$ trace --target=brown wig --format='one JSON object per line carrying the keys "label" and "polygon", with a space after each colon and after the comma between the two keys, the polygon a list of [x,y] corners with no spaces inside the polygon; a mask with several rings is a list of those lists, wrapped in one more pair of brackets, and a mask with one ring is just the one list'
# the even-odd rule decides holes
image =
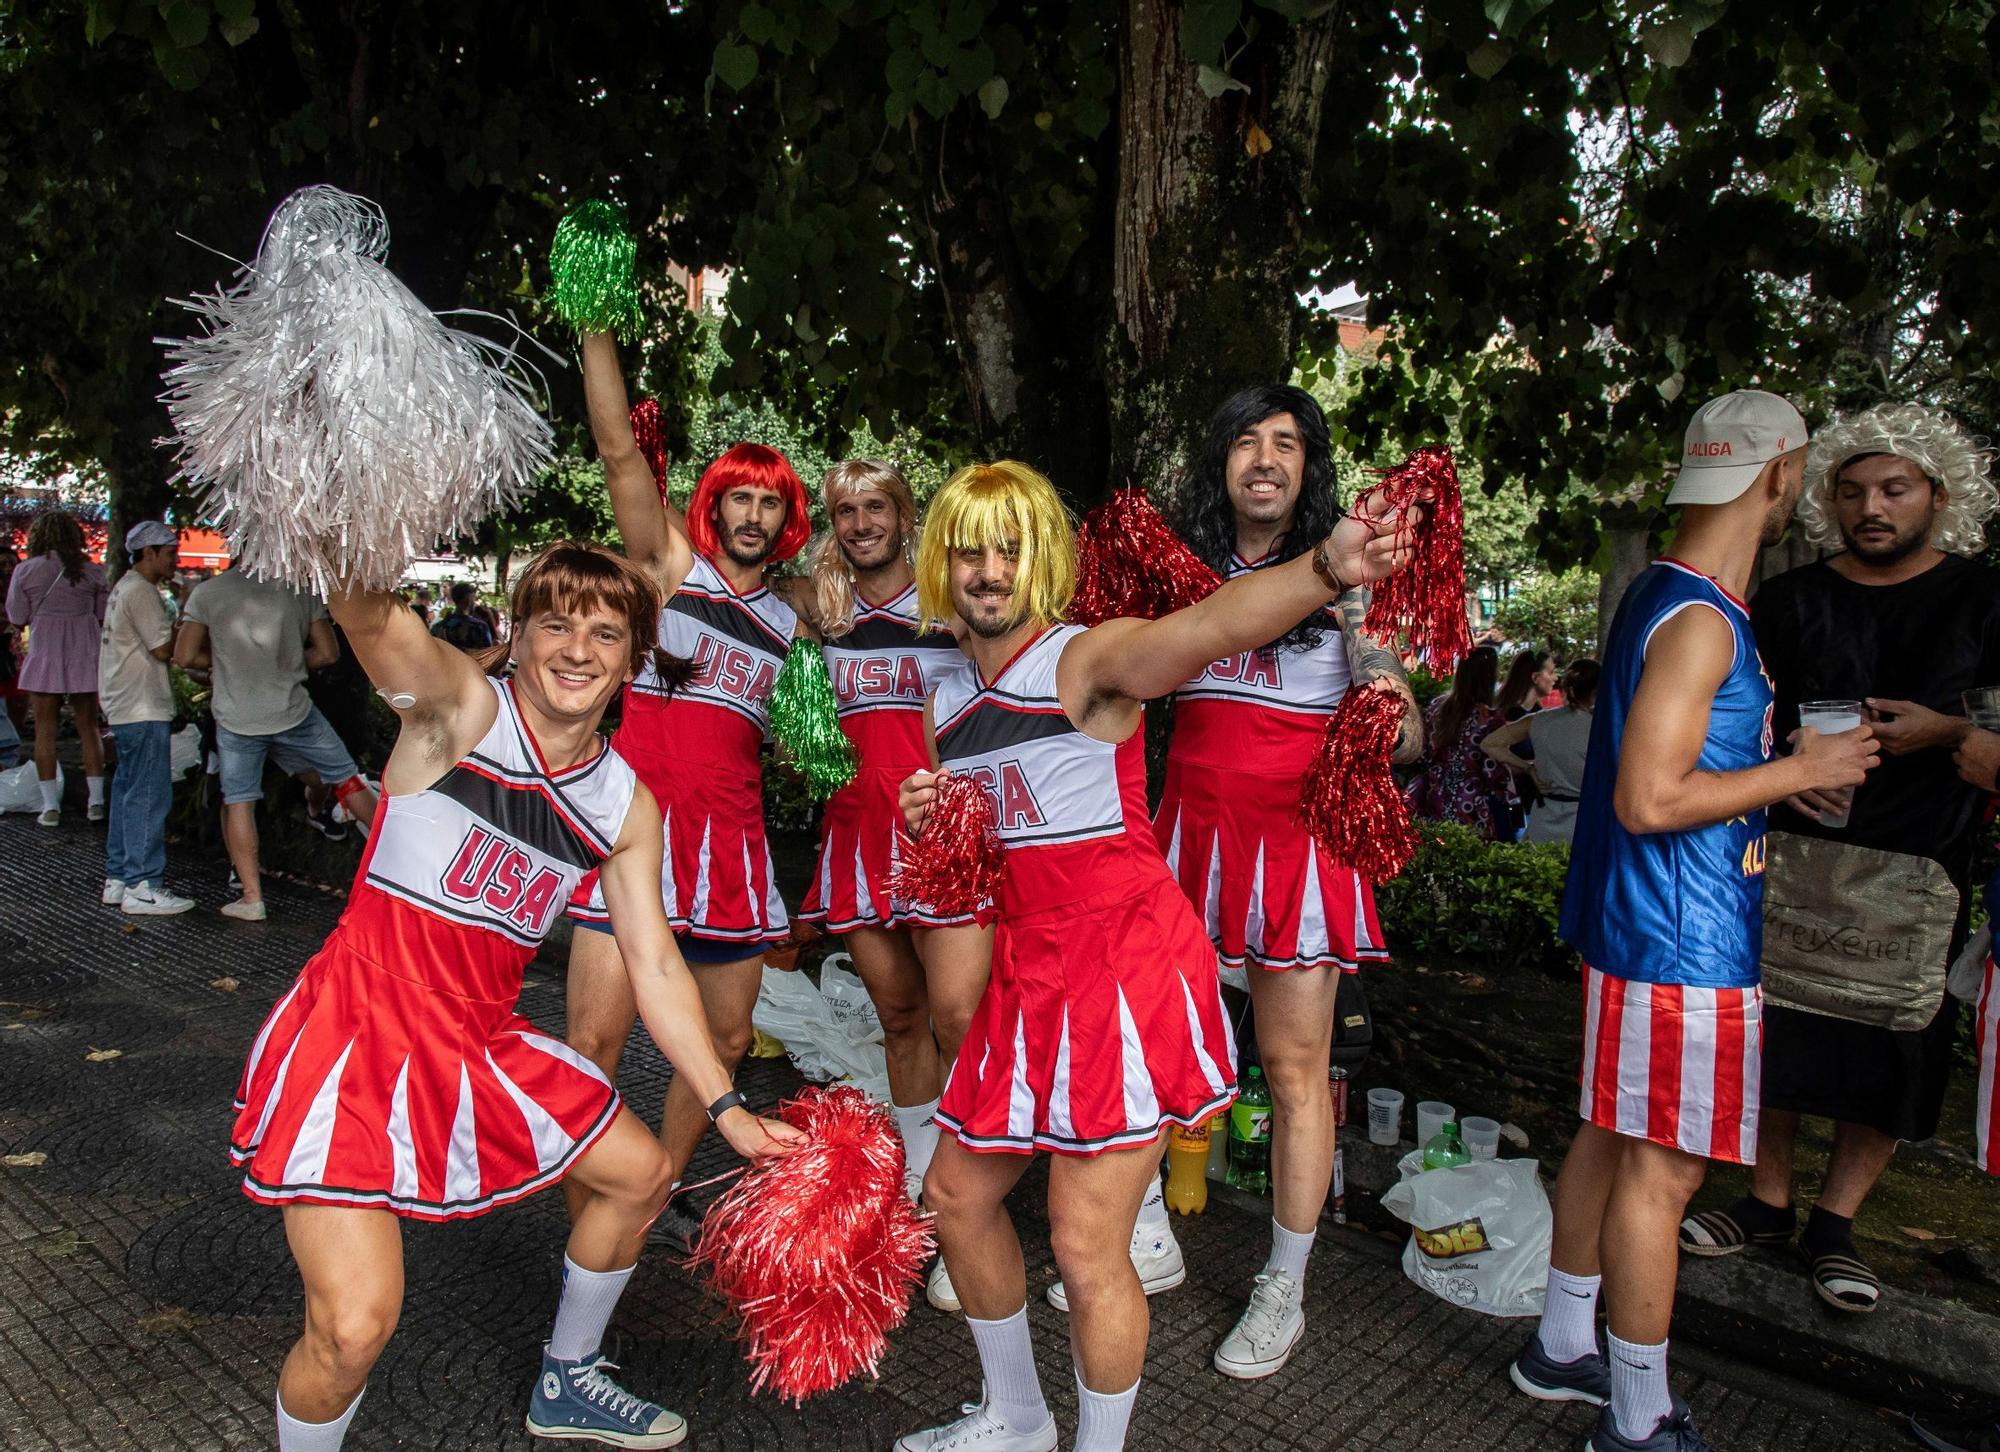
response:
{"label": "brown wig", "polygon": [[[516,630],[524,629],[531,618],[547,612],[586,612],[597,610],[625,619],[629,634],[629,667],[636,676],[651,662],[663,680],[672,685],[685,680],[689,663],[658,648],[657,641],[661,602],[658,590],[645,572],[622,556],[595,545],[560,540],[544,549],[516,580],[509,603]],[[492,665],[506,658],[510,647],[503,645],[494,647]]]}
{"label": "brown wig", "polygon": [[36,516],[31,523],[27,537],[27,554],[31,558],[50,553],[58,554],[62,560],[65,577],[73,583],[82,580],[86,561],[83,530],[75,517],[64,510],[51,509]]}

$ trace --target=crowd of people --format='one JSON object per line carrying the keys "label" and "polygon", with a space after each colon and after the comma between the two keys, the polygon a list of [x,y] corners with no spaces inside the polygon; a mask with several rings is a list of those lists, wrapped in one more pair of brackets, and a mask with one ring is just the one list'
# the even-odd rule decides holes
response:
{"label": "crowd of people", "polygon": [[[790,934],[761,811],[771,691],[796,638],[820,644],[859,771],[828,803],[802,917],[843,940],[878,1009],[909,1194],[934,1215],[940,1252],[925,1293],[967,1321],[985,1383],[966,1415],[900,1439],[902,1452],[1050,1452],[1059,1442],[1029,1341],[1023,1256],[1005,1201],[1035,1153],[1046,1153],[1055,1305],[1070,1315],[1082,1452],[1123,1447],[1145,1357],[1148,1300],[1186,1279],[1158,1177],[1165,1130],[1204,1121],[1235,1096],[1236,1053],[1218,975],[1243,971],[1272,1102],[1270,1250],[1213,1365],[1239,1380],[1277,1373],[1305,1340],[1304,1281],[1334,1167],[1328,1069],[1340,977],[1388,956],[1371,886],[1296,819],[1296,787],[1346,691],[1394,693],[1413,808],[1499,838],[1575,843],[1561,931],[1585,961],[1579,1133],[1558,1177],[1546,1313],[1510,1369],[1524,1394],[1599,1406],[1595,1452],[1697,1452],[1707,1446],[1665,1372],[1677,1257],[1799,1244],[1828,1305],[1866,1312],[1882,1290],[1852,1242],[1852,1220],[1900,1141],[1934,1134],[1960,1017],[1945,978],[1970,937],[1974,844],[2000,769],[2000,733],[1968,719],[1960,696],[2000,682],[2000,576],[1969,560],[1997,503],[1983,451],[1940,413],[1886,406],[1835,423],[1808,462],[1808,426],[1785,399],[1746,389],[1696,412],[1672,495],[1677,541],[1625,594],[1598,660],[1476,649],[1421,712],[1397,651],[1360,629],[1371,587],[1409,559],[1398,517],[1341,510],[1322,411],[1302,389],[1253,385],[1222,403],[1192,464],[1175,527],[1225,584],[1161,620],[1066,624],[1076,559],[1069,517],[1044,476],[1012,460],[959,470],[921,515],[907,480],[880,460],[836,464],[818,490],[828,526],[801,575],[773,572],[810,543],[806,486],[775,449],[738,443],[707,468],[685,512],[666,505],[634,437],[615,344],[594,332],[582,344],[587,407],[626,554],[566,543],[547,550],[516,581],[505,633],[463,585],[439,620],[395,592],[350,590],[324,605],[231,571],[189,593],[175,626],[159,593],[174,569],[173,532],[147,520],[125,538],[131,566],[109,595],[72,529],[40,523],[7,600],[32,637],[22,676],[38,734],[66,694],[85,744],[93,815],[105,800],[92,704],[100,698],[117,746],[104,898],[136,913],[186,910],[163,886],[168,661],[211,671],[226,838],[243,892],[224,912],[262,918],[254,810],[267,757],[374,827],[372,848],[336,932],[272,1011],[245,1064],[232,1147],[251,1197],[282,1208],[309,1309],[277,1389],[284,1452],[337,1450],[403,1300],[397,1217],[459,1220],[564,1180],[572,1224],[560,1303],[527,1413],[534,1434],[673,1447],[686,1422],[614,1382],[602,1339],[646,1237],[710,1125],[752,1159],[788,1154],[798,1132],[755,1116],[733,1090],[766,953]],[[960,913],[899,896],[894,872],[951,773],[985,788],[1008,867],[995,899]],[[376,797],[301,683],[339,650],[334,626],[402,723]],[[564,913],[574,925],[562,1040],[513,1013],[526,961]],[[657,1133],[620,1106],[618,1063],[637,1020],[676,1067]],[[1827,1184],[1799,1233],[1791,1159],[1801,1114],[1837,1122]],[[1797,510],[1828,558],[1750,589],[1758,557]],[[2000,1001],[1984,963],[1981,1157],[2000,1173],[1992,1063]],[[1147,812],[1142,703],[1176,700],[1159,808]],[[1711,1159],[1756,1166],[1751,1193],[1728,1207],[1686,1214]],[[1852,923],[1891,950],[1852,952],[1784,927],[1788,915]],[[1920,1417],[1932,1447],[1980,1434]],[[621,690],[623,715],[607,745],[598,726]]]}

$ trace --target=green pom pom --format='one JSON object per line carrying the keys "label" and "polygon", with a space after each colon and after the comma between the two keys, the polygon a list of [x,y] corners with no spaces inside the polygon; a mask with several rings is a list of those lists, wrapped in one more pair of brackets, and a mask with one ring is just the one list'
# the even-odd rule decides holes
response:
{"label": "green pom pom", "polygon": [[611,332],[627,342],[637,337],[642,321],[642,306],[635,273],[636,245],[623,208],[607,201],[592,199],[577,206],[557,226],[549,259],[554,282],[548,300],[558,315],[581,332]]}
{"label": "green pom pom", "polygon": [[795,637],[774,685],[768,701],[773,737],[803,777],[815,799],[824,800],[853,779],[856,769],[853,748],[838,720],[837,702],[820,644],[808,637]]}

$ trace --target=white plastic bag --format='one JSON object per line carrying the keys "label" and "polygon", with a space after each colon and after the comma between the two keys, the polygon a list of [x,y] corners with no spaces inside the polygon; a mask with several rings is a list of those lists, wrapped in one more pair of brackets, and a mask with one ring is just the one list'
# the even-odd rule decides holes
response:
{"label": "white plastic bag", "polygon": [[1530,1158],[1479,1160],[1454,1168],[1423,1171],[1420,1152],[1412,1152],[1399,1162],[1400,1180],[1382,1196],[1381,1206],[1413,1227],[1401,1264],[1410,1280],[1453,1304],[1500,1317],[1538,1316],[1543,1310],[1553,1221],[1550,1204],[1539,1179],[1538,1162]]}
{"label": "white plastic bag", "polygon": [[870,1003],[864,1016],[855,1008],[849,987],[838,979],[843,973],[858,989],[859,979],[833,966],[821,971],[836,974],[832,999],[801,972],[780,970],[765,966],[752,1016],[752,1026],[781,1041],[801,1074],[817,1082],[842,1081],[853,1085],[880,1102],[889,1103],[889,1088],[879,1026]]}
{"label": "white plastic bag", "polygon": [[[29,760],[16,767],[0,773],[0,812],[39,812],[42,808],[37,770],[34,762]],[[57,779],[59,788],[63,777],[62,769],[59,764]]]}
{"label": "white plastic bag", "polygon": [[178,781],[190,771],[201,765],[201,749],[200,732],[195,726],[188,726],[171,734],[169,742],[169,774],[171,780]]}
{"label": "white plastic bag", "polygon": [[819,988],[829,1006],[833,1021],[847,1031],[850,1040],[860,1043],[881,1041],[881,1032],[878,1014],[863,982],[851,968],[851,956],[843,952],[835,952],[826,956],[821,962]]}
{"label": "white plastic bag", "polygon": [[1966,945],[1948,971],[1947,989],[1953,996],[1966,1003],[1977,1003],[1984,980],[1986,960],[1993,947],[1993,935],[1990,922],[1982,926],[1970,936]]}

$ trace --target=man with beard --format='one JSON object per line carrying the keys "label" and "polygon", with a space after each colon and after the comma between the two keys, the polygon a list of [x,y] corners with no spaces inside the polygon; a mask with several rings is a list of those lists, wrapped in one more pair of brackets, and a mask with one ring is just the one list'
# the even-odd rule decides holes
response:
{"label": "man with beard", "polygon": [[[788,559],[805,544],[810,530],[803,486],[782,454],[761,444],[737,443],[706,468],[683,520],[664,506],[654,476],[636,442],[614,341],[606,334],[585,334],[581,345],[589,419],[627,556],[657,585],[665,602],[656,643],[673,661],[666,673],[651,661],[629,684],[614,744],[658,801],[664,822],[663,901],[683,957],[693,969],[718,1057],[732,1075],[753,1038],[751,1020],[766,946],[787,937],[789,926],[765,838],[760,753],[768,728],[768,697],[798,624],[794,610],[763,584],[764,567]],[[587,877],[569,908],[575,927],[567,984],[567,1041],[613,1077],[635,1017],[635,1002],[597,882]],[[698,1096],[676,1075],[667,1092],[660,1134],[677,1176],[684,1172],[710,1121]]]}
{"label": "man with beard", "polygon": [[[1216,1369],[1239,1380],[1269,1376],[1284,1366],[1303,1333],[1304,1272],[1332,1175],[1335,1136],[1328,1078],[1339,975],[1388,957],[1370,885],[1352,868],[1333,862],[1297,819],[1298,787],[1345,692],[1356,682],[1398,692],[1406,705],[1398,758],[1411,761],[1423,750],[1422,719],[1397,656],[1358,631],[1368,594],[1357,590],[1313,611],[1260,649],[1213,661],[1179,687],[1155,836],[1198,917],[1206,924],[1224,970],[1247,978],[1262,1065],[1272,1096],[1272,1247],[1243,1316],[1214,1355]],[[1326,422],[1317,401],[1296,386],[1256,385],[1235,392],[1216,412],[1183,492],[1179,531],[1196,554],[1226,579],[1244,576],[1307,553],[1341,518]],[[1142,1206],[1132,1243],[1132,1257],[1148,1295],[1180,1285],[1186,1271],[1157,1181]],[[1066,1309],[1068,1287],[1057,1281],[1048,1292],[1052,1304]]]}
{"label": "man with beard", "polygon": [[[1793,1180],[1794,1146],[1802,1113],[1833,1118],[1836,1130],[1821,1192],[1798,1239],[1818,1296],[1839,1311],[1872,1312],[1882,1292],[1878,1278],[1856,1253],[1851,1222],[1901,1140],[1924,1140],[1936,1132],[1956,1040],[1957,1002],[1945,993],[1945,973],[1967,938],[1972,869],[1985,795],[1959,779],[1951,757],[1971,726],[1960,713],[1962,692],[2000,682],[2000,575],[1966,557],[1984,549],[1984,524],[1999,504],[1986,455],[1947,415],[1912,404],[1883,404],[1839,421],[1816,441],[1799,517],[1813,543],[1839,553],[1766,581],[1752,606],[1752,623],[1773,678],[1778,731],[1797,726],[1802,702],[1863,700],[1888,758],[1850,802],[1808,794],[1773,809],[1767,907],[1764,1111],[1750,1193],[1730,1206],[1688,1217],[1680,1232],[1687,1253],[1710,1256],[1788,1245],[1797,1229]],[[1896,955],[1854,954],[1817,927],[1858,927],[1861,942],[1888,945]]]}
{"label": "man with beard", "polygon": [[[1668,504],[1683,504],[1673,557],[1656,559],[1625,592],[1606,646],[1560,929],[1585,962],[1580,1127],[1556,1183],[1550,1275],[1543,1319],[1510,1369],[1516,1386],[1536,1398],[1603,1405],[1590,1452],[1711,1452],[1667,1382],[1667,1343],[1677,1270],[1676,1227],[1710,1160],[1755,1161],[1758,1081],[1760,917],[1766,806],[1800,792],[1854,786],[1877,761],[1867,727],[1827,737],[1802,729],[1792,755],[1772,761],[1771,693],[1742,600],[1761,548],[1779,540],[1797,502],[1808,440],[1804,421],[1784,398],[1746,389],[1709,402],[1695,414]],[[1609,1362],[1598,1350],[1594,1313],[1601,1284],[1609,1309]]]}
{"label": "man with beard", "polygon": [[[1068,1290],[1080,1412],[1074,1452],[1110,1452],[1123,1446],[1146,1349],[1148,1304],[1127,1249],[1137,1208],[1157,1169],[1166,1126],[1199,1122],[1233,1098],[1233,1051],[1220,999],[1215,950],[1167,866],[1146,816],[1142,703],[1176,689],[1210,662],[1262,646],[1358,584],[1386,577],[1410,560],[1409,533],[1389,511],[1342,518],[1301,557],[1226,583],[1203,602],[1155,621],[1120,618],[1092,628],[1060,624],[1075,585],[1074,536],[1052,485],[1026,465],[1010,461],[960,470],[933,501],[916,568],[923,619],[963,618],[973,668],[945,678],[926,712],[933,758],[986,790],[1005,857],[991,972],[936,1114],[944,1131],[924,1187],[981,1360],[985,1397],[964,1419],[900,1438],[898,1452],[1053,1452],[1058,1436],[1037,1376],[1027,1322],[1023,1254],[1004,1201],[1040,1149],[1052,1153],[1047,1194],[1052,1246]],[[937,785],[932,772],[918,772],[902,788],[910,830],[921,835]]]}

